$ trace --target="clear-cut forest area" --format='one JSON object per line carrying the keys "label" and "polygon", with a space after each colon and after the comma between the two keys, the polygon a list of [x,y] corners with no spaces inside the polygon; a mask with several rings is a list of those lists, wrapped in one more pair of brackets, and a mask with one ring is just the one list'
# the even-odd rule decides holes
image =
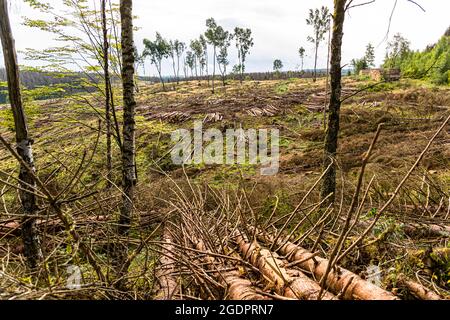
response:
{"label": "clear-cut forest area", "polygon": [[[284,56],[270,56],[262,70],[251,61],[258,52],[258,30],[250,25],[234,25],[208,16],[201,22],[203,33],[189,41],[172,39],[159,32],[144,35],[140,28],[153,14],[135,9],[140,0],[56,1],[30,0],[0,0],[1,61],[0,66],[0,300],[79,299],[107,300],[450,300],[450,27],[421,49],[391,26],[400,14],[400,3],[420,15],[429,15],[426,1],[391,0],[386,8],[385,40],[366,38],[361,56],[347,59],[346,21],[377,1],[342,0],[310,2],[295,40],[296,69]],[[36,49],[23,43],[27,40],[16,35],[20,25],[49,45]],[[19,4],[34,14],[17,19],[14,7]],[[441,3],[444,12],[450,5]]]}

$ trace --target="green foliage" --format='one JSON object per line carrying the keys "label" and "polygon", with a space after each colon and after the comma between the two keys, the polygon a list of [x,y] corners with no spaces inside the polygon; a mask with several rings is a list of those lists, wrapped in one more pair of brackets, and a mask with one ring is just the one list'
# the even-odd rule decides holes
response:
{"label": "green foliage", "polygon": [[305,51],[304,47],[300,47],[298,51],[301,61],[301,70],[303,70],[304,60],[305,55]]}
{"label": "green foliage", "polygon": [[375,50],[372,44],[370,43],[369,43],[366,48],[366,50],[364,58],[369,68],[370,67],[374,67],[375,65]]}
{"label": "green foliage", "polygon": [[207,43],[213,46],[215,52],[217,47],[220,53],[212,58],[217,60],[220,71],[223,75],[225,74],[227,65],[229,64],[228,57],[228,48],[230,45],[231,36],[229,32],[224,30],[221,26],[217,25],[217,24],[213,18],[209,18],[206,22],[207,30],[205,33]]}
{"label": "green foliage", "polygon": [[325,34],[328,30],[330,26],[330,15],[328,7],[321,6],[320,11],[317,7],[315,10],[311,9],[309,11],[309,16],[306,20],[307,24],[313,27],[314,31],[312,36],[308,36],[308,40],[312,43],[317,47],[325,38]]}
{"label": "green foliage", "polygon": [[167,40],[163,38],[159,32],[156,32],[156,40],[152,41],[148,39],[144,39],[143,41],[145,48],[142,54],[143,58],[150,57],[151,63],[155,65],[160,76],[161,77],[162,70],[161,69],[162,60],[167,58],[171,55],[172,49],[171,44]]}
{"label": "green foliage", "polygon": [[233,69],[238,70],[242,77],[245,70],[245,63],[247,55],[249,54],[250,48],[254,45],[252,35],[251,29],[247,28],[246,29],[238,27],[237,26],[234,30],[233,38],[235,39],[237,51],[238,51],[238,63]]}
{"label": "green foliage", "polygon": [[283,94],[287,93],[289,90],[289,84],[285,82],[281,82],[283,83],[278,84],[275,89],[275,92],[280,95]]}
{"label": "green foliage", "polygon": [[283,68],[283,64],[281,60],[279,59],[275,59],[273,63],[273,70],[275,71],[279,71]]}
{"label": "green foliage", "polygon": [[[15,131],[14,119],[12,109],[8,107],[0,110],[0,126],[5,128],[10,131],[13,132]],[[38,117],[40,113],[39,111],[40,107],[35,103],[31,102],[27,102],[24,98],[24,107],[28,122],[32,125],[33,123]]]}
{"label": "green foliage", "polygon": [[[389,66],[393,65],[401,69],[402,76],[415,79],[419,79],[423,78],[429,80],[434,84],[441,85],[450,84],[450,36],[443,36],[437,44],[429,47],[423,51],[405,51],[397,56],[391,57],[389,55],[384,64],[385,66]],[[396,45],[395,48],[402,46],[400,45]]]}
{"label": "green foliage", "polygon": [[186,66],[191,70],[191,75],[193,72],[193,70],[195,66],[195,54],[191,51],[187,51],[186,53],[185,62]]}
{"label": "green foliage", "polygon": [[204,42],[204,37],[202,36],[200,37],[202,38],[198,39],[191,40],[190,47],[192,51],[193,64],[193,68],[195,68],[195,71],[197,75],[197,61],[198,61],[201,68],[202,69],[206,61],[205,56],[205,52],[203,44]]}
{"label": "green foliage", "polygon": [[450,84],[450,36],[444,36],[434,47],[431,51],[417,52],[410,55],[404,62],[401,67],[404,74],[409,77],[416,78],[424,77],[430,79],[435,84],[441,85],[444,84]]}
{"label": "green foliage", "polygon": [[375,66],[375,62],[374,64],[375,58],[374,47],[369,43],[366,48],[366,51],[364,57],[360,59],[353,59],[351,62],[352,65],[355,73],[357,75],[359,74],[361,70],[367,69]]}
{"label": "green foliage", "polygon": [[383,67],[388,68],[400,68],[404,60],[409,56],[411,52],[410,47],[410,42],[399,33],[396,33],[392,41],[388,43],[386,56]]}
{"label": "green foliage", "polygon": [[357,76],[360,72],[360,71],[368,68],[368,64],[364,57],[361,59],[353,59],[351,62],[352,65],[355,73]]}

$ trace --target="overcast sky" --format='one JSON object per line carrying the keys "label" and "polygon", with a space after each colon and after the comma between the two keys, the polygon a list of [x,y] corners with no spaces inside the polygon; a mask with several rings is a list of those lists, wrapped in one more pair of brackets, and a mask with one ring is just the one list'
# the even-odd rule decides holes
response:
{"label": "overcast sky", "polygon": [[[250,72],[271,70],[275,58],[281,59],[284,65],[284,70],[295,70],[299,68],[300,62],[297,52],[300,46],[304,46],[308,56],[305,61],[305,68],[313,67],[313,45],[307,42],[307,36],[311,34],[312,28],[305,23],[309,9],[325,5],[332,8],[333,0],[166,0],[162,1],[144,0],[134,0],[134,13],[139,17],[135,24],[139,29],[135,35],[136,44],[141,52],[143,38],[154,39],[156,30],[168,39],[178,39],[188,43],[205,31],[205,20],[213,16],[219,24],[231,31],[236,26],[252,28],[254,45],[248,57],[246,70]],[[389,17],[395,0],[376,0],[374,4],[352,9],[346,17],[343,47],[343,64],[349,63],[351,59],[363,56],[367,43],[371,42],[376,48],[376,63],[380,64],[385,54],[386,42],[382,42],[387,30]],[[426,9],[426,13],[406,0],[398,0],[391,27],[390,36],[399,32],[411,41],[411,49],[422,49],[438,40],[449,26],[450,0],[416,0]],[[52,44],[52,35],[27,28],[21,25],[22,16],[35,17],[37,13],[20,0],[12,0],[11,11],[12,26],[18,51],[27,48],[42,49]],[[326,44],[324,41],[319,54],[319,67],[326,67]],[[145,75],[155,75],[156,71],[147,61],[145,69]],[[231,67],[236,61],[234,44],[230,53]],[[166,74],[171,74],[171,68],[168,63],[163,66]],[[47,0],[57,8],[62,0]],[[31,63],[22,60],[19,54],[20,64]],[[368,0],[355,0],[355,3],[362,3]]]}

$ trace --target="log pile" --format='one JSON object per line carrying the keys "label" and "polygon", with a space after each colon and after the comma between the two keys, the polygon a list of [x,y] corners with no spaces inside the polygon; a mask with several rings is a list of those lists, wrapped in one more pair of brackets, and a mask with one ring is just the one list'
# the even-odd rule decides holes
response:
{"label": "log pile", "polygon": [[270,105],[263,107],[255,107],[248,110],[247,109],[247,114],[253,117],[271,117],[277,115],[280,111],[277,107]]}
{"label": "log pile", "polygon": [[214,113],[210,113],[206,114],[203,120],[203,122],[204,124],[209,123],[213,123],[218,122],[222,120],[223,120],[223,115],[219,113],[215,112]]}
{"label": "log pile", "polygon": [[160,113],[148,116],[147,119],[152,120],[156,119],[163,120],[169,123],[180,123],[188,120],[192,117],[188,114],[183,112],[178,111],[174,111],[172,112],[168,112]]}

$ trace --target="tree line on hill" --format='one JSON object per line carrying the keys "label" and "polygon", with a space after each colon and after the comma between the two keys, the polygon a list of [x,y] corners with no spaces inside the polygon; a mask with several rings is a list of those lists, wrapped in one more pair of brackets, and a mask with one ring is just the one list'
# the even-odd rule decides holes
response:
{"label": "tree line on hill", "polygon": [[[29,70],[27,69],[20,72],[20,82],[26,92],[32,94],[34,100],[44,100],[48,99],[59,98],[76,93],[83,92],[91,92],[95,90],[92,85],[88,84],[85,74],[81,72],[61,73],[52,73],[42,72],[38,70]],[[0,103],[8,103],[7,78],[6,70],[0,67]],[[91,80],[95,82],[99,82],[99,79],[95,80],[96,79],[95,75],[91,75]]]}
{"label": "tree line on hill", "polygon": [[[441,85],[450,84],[450,26],[437,43],[428,46],[423,50],[417,50],[415,51],[410,48],[410,41],[399,33],[395,34],[392,39],[387,45],[385,58],[381,66],[386,69],[400,69],[403,78],[426,79],[434,84]],[[352,60],[352,64],[355,74],[359,74],[360,70],[368,69],[375,66],[374,47],[369,43],[366,48],[365,55],[361,58]]]}

